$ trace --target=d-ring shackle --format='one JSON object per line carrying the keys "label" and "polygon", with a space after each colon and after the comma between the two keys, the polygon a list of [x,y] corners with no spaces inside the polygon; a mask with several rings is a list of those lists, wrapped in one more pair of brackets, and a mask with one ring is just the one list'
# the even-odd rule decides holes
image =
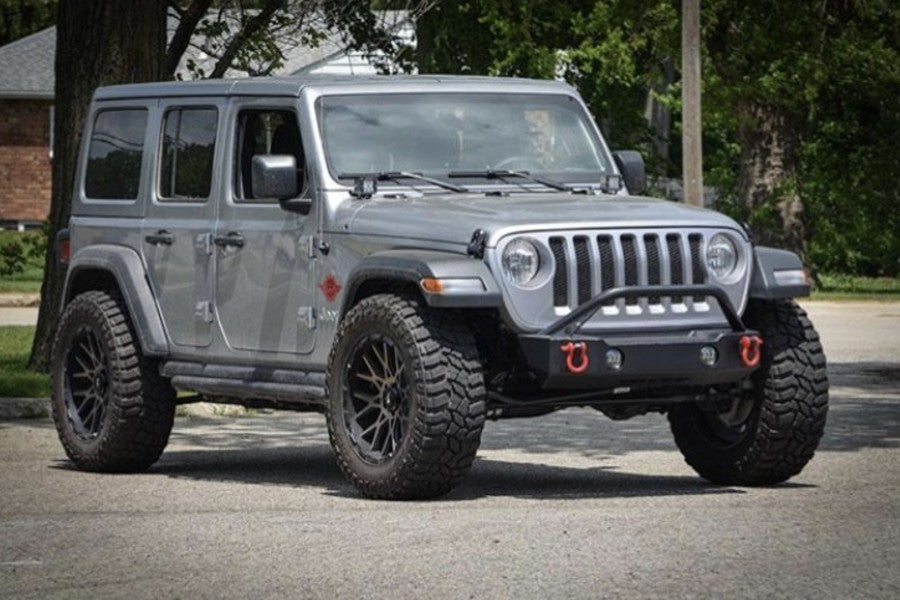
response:
{"label": "d-ring shackle", "polygon": [[761,347],[763,340],[757,336],[743,336],[740,340],[740,356],[744,365],[751,368],[759,364],[761,357]]}
{"label": "d-ring shackle", "polygon": [[560,346],[561,351],[566,354],[566,366],[569,372],[576,374],[584,373],[589,368],[589,360],[587,343],[583,342],[569,342]]}

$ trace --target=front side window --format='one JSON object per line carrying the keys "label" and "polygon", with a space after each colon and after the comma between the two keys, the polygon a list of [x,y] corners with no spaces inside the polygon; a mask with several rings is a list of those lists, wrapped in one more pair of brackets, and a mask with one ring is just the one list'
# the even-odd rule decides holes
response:
{"label": "front side window", "polygon": [[612,171],[607,154],[585,111],[576,99],[568,95],[546,94],[445,93],[382,94],[322,96],[318,104],[319,125],[323,135],[326,156],[332,175],[341,180],[344,174],[408,171],[448,180],[448,174],[487,170],[513,170],[541,174],[563,182],[591,182]]}
{"label": "front side window", "polygon": [[86,196],[91,199],[114,200],[135,200],[139,193],[142,160],[147,121],[147,109],[111,109],[97,112],[90,138],[84,188]]}
{"label": "front side window", "polygon": [[252,158],[257,155],[290,155],[295,158],[297,170],[297,188],[302,195],[305,185],[305,163],[298,122],[293,110],[243,110],[238,116],[235,156],[236,165],[235,196],[238,201],[265,200],[255,198],[252,189]]}
{"label": "front side window", "polygon": [[163,131],[159,189],[160,197],[164,199],[185,200],[205,200],[210,193],[217,126],[217,110],[213,108],[184,108],[167,111]]}

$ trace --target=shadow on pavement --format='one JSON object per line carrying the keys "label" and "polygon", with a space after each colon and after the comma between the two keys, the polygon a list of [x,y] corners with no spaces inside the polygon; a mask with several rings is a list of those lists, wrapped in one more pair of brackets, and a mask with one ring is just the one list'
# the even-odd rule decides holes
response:
{"label": "shadow on pavement", "polygon": [[[608,467],[579,468],[479,458],[459,488],[441,500],[470,500],[483,497],[500,496],[540,499],[622,497],[744,493],[739,489],[715,486],[693,476],[660,476],[620,472]],[[330,447],[319,445],[293,448],[267,448],[255,450],[180,451],[168,452],[148,474],[197,480],[266,485],[281,485],[299,488],[320,488],[329,495],[358,498],[358,494],[343,478],[336,465]],[[72,468],[67,463],[57,468]]]}
{"label": "shadow on pavement", "polygon": [[[489,451],[522,451],[522,462],[502,461],[488,455],[477,459],[470,476],[447,499],[469,499],[487,496],[511,496],[533,498],[585,497],[618,497],[689,494],[742,493],[739,489],[715,487],[694,476],[660,476],[622,472],[601,463],[629,453],[647,451],[677,452],[664,416],[648,415],[623,422],[613,422],[590,408],[568,410],[537,418],[487,423],[481,449]],[[320,488],[333,495],[357,497],[355,491],[343,479],[335,463],[321,415],[279,413],[250,418],[228,419],[221,418],[178,420],[169,449],[149,474],[189,479]],[[837,363],[829,366],[832,386],[830,412],[820,451],[857,451],[867,448],[897,448],[900,444],[900,366],[896,363]],[[597,461],[598,466],[583,468],[540,463],[539,454],[567,454]],[[61,461],[55,468],[72,468],[69,462]],[[10,423],[0,423],[0,428],[14,426]]]}
{"label": "shadow on pavement", "polygon": [[900,363],[834,363],[828,365],[831,387],[829,413],[824,436],[819,448],[824,451],[855,451],[865,448],[900,448]]}

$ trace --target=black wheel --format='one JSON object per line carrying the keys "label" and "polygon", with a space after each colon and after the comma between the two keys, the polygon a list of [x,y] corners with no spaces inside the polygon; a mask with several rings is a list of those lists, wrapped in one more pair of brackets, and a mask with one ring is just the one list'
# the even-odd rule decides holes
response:
{"label": "black wheel", "polygon": [[823,434],[827,414],[828,388],[825,357],[818,335],[805,312],[792,300],[750,301],[744,320],[748,326],[759,330],[763,339],[761,365],[731,401],[717,407],[691,404],[678,405],[668,413],[675,440],[687,463],[706,479],[715,483],[730,485],[769,485],[782,482],[799,473],[812,457]]}
{"label": "black wheel", "polygon": [[131,472],[144,470],[157,461],[167,442],[173,424],[175,392],[167,380],[160,376],[153,361],[143,357],[134,337],[131,323],[117,300],[105,292],[93,291],[79,295],[66,307],[60,320],[52,356],[52,413],[59,436],[67,455],[80,469],[94,471]]}
{"label": "black wheel", "polygon": [[330,439],[342,472],[366,496],[374,498],[429,498],[444,494],[454,487],[469,470],[478,447],[485,416],[485,389],[479,357],[473,337],[466,327],[446,314],[420,306],[417,301],[393,295],[376,295],[363,300],[346,315],[339,328],[329,361],[327,417]]}

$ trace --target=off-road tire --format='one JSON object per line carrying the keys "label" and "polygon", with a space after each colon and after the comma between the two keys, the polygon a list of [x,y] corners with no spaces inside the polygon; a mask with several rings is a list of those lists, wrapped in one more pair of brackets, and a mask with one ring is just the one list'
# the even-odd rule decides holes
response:
{"label": "off-road tire", "polygon": [[[340,324],[330,357],[327,378],[327,420],[330,439],[340,468],[345,476],[365,497],[387,499],[422,499],[440,496],[450,491],[470,469],[478,447],[485,418],[485,387],[480,359],[472,333],[450,314],[422,306],[417,300],[392,294],[380,294],[365,299],[350,310]],[[384,463],[374,464],[363,459],[351,440],[344,417],[344,385],[353,351],[361,341],[372,335],[384,336],[393,341],[399,353],[407,379],[411,405],[408,431],[396,452]]]}
{"label": "off-road tire", "polygon": [[[66,307],[60,319],[52,353],[52,413],[59,436],[66,453],[80,470],[104,472],[136,472],[145,470],[157,461],[166,445],[172,428],[175,410],[175,392],[168,380],[159,375],[157,362],[143,356],[127,313],[120,300],[106,292],[92,291],[77,296]],[[77,434],[68,415],[64,389],[67,354],[71,345],[78,335],[86,329],[93,333],[108,364],[108,380],[105,409],[99,432],[94,439],[87,440]]]}
{"label": "off-road tire", "polygon": [[818,335],[806,314],[793,300],[760,301],[752,300],[743,319],[748,327],[758,330],[763,338],[761,365],[751,378],[752,388],[744,392],[753,396],[754,404],[746,422],[746,430],[736,442],[726,443],[712,432],[702,409],[694,404],[678,405],[669,412],[669,419],[676,443],[688,463],[700,476],[714,483],[728,485],[770,485],[782,482],[799,473],[811,459],[823,434],[828,406],[828,385],[825,356]]}

